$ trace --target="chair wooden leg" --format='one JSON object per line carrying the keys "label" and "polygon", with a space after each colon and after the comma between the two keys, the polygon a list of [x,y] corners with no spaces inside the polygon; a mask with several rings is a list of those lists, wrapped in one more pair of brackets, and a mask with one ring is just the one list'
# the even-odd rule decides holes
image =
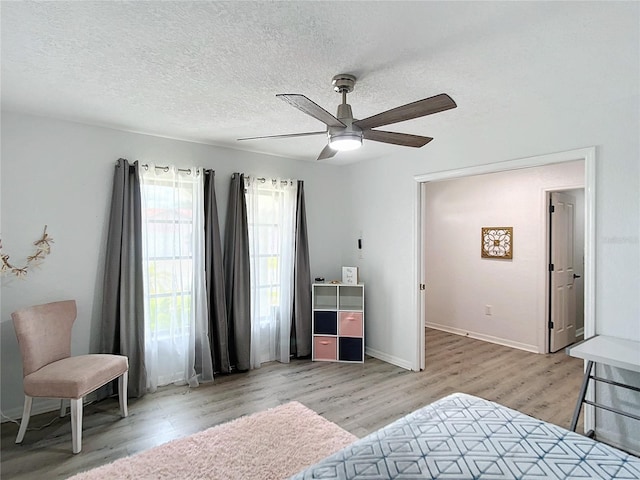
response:
{"label": "chair wooden leg", "polygon": [[19,431],[15,443],[17,444],[22,443],[29,423],[32,405],[32,397],[25,395],[24,405],[22,418],[20,424]]}
{"label": "chair wooden leg", "polygon": [[127,394],[128,382],[128,371],[122,374],[119,378],[118,382],[119,396],[119,400],[121,415],[124,418],[128,416]]}
{"label": "chair wooden leg", "polygon": [[61,399],[60,404],[60,410],[59,417],[61,418],[65,416],[66,414],[66,410],[65,399]]}
{"label": "chair wooden leg", "polygon": [[73,449],[73,453],[76,454],[80,452],[82,448],[82,427],[83,405],[83,397],[78,399],[70,399],[71,407],[72,440]]}

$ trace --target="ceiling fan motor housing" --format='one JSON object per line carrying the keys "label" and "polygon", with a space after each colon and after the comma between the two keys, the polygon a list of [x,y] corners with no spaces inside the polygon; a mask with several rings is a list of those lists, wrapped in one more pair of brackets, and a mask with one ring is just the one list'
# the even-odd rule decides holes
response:
{"label": "ceiling fan motor housing", "polygon": [[336,150],[350,150],[359,148],[362,144],[363,134],[362,130],[353,124],[353,116],[351,106],[346,103],[342,103],[338,107],[336,116],[346,127],[328,127],[327,132],[329,146]]}
{"label": "ceiling fan motor housing", "polygon": [[327,130],[328,143],[331,148],[337,150],[350,150],[359,148],[362,145],[363,133],[361,129],[353,124],[353,116],[351,106],[346,103],[346,94],[352,92],[354,88],[356,77],[349,74],[339,74],[333,77],[332,83],[336,92],[342,94],[342,103],[338,106],[336,118],[340,120],[345,126],[343,127],[333,127],[329,126]]}

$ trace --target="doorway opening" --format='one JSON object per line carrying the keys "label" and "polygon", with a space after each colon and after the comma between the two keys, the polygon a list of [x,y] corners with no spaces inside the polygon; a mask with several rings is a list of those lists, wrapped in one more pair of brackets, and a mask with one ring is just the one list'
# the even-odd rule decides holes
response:
{"label": "doorway opening", "polygon": [[[426,204],[425,193],[427,184],[431,182],[535,167],[579,161],[584,161],[584,181],[574,185],[563,185],[556,189],[584,188],[584,266],[582,280],[584,287],[584,339],[595,335],[595,198],[595,147],[581,149],[460,169],[415,176],[417,184],[415,226],[416,235],[415,250],[415,264],[416,292],[416,353],[413,370],[423,370],[425,366],[425,352],[426,292],[426,272],[429,267],[425,261],[425,221],[424,217]],[[548,353],[549,332],[545,319],[540,325],[540,335],[538,341],[538,353]],[[536,289],[544,297],[544,304],[548,306],[548,276],[541,270],[545,267],[543,262]],[[542,219],[546,218],[546,207],[544,203],[547,193],[543,191],[540,198],[540,214]],[[539,234],[539,240],[544,246],[548,242],[546,229],[542,228]]]}

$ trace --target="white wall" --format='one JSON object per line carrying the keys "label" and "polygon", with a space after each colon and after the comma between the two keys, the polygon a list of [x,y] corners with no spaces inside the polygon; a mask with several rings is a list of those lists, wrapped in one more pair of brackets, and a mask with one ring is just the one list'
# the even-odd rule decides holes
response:
{"label": "white wall", "polygon": [[[638,113],[639,97],[637,90],[615,104],[603,105],[591,103],[590,108],[535,110],[513,122],[513,118],[497,116],[487,119],[481,124],[457,125],[435,133],[435,140],[422,150],[415,152],[399,148],[387,158],[349,166],[350,184],[358,199],[354,204],[354,221],[347,228],[345,238],[349,247],[358,234],[356,224],[365,231],[365,257],[358,261],[356,252],[348,247],[343,251],[343,262],[360,265],[367,288],[367,349],[385,352],[387,358],[400,360],[399,364],[412,364],[416,354],[416,323],[417,311],[415,273],[416,268],[414,218],[417,206],[413,176],[498,162],[596,145],[596,333],[640,340],[640,250],[639,246],[640,216],[639,126]],[[617,420],[599,421],[598,427],[603,437],[614,438],[618,433]],[[629,422],[624,438],[640,451],[640,427]],[[629,393],[622,396],[633,405],[640,405],[639,396]]]}
{"label": "white wall", "polygon": [[[580,161],[427,183],[425,191],[425,243],[426,323],[430,326],[543,354],[546,343],[546,322],[545,281],[548,253],[544,232],[548,231],[545,211],[546,191],[563,187],[581,185],[584,181],[584,163]],[[480,254],[481,228],[491,226],[513,226],[513,259],[483,259]],[[485,305],[491,306],[491,316],[485,314]]]}
{"label": "white wall", "polygon": [[[388,158],[362,162],[348,167],[349,183],[352,194],[352,222],[347,225],[342,262],[360,266],[363,280],[367,285],[367,349],[372,352],[383,352],[386,358],[404,366],[412,365],[417,354],[417,332],[416,271],[414,218],[417,206],[416,185],[413,176],[564,151],[596,145],[596,333],[640,340],[640,245],[640,181],[639,112],[640,98],[637,86],[633,92],[620,92],[620,100],[607,104],[600,104],[596,98],[567,98],[565,105],[514,105],[510,114],[502,116],[488,112],[482,123],[460,123],[429,132],[436,139],[421,150],[390,148]],[[619,422],[604,415],[599,416],[598,428],[603,438],[613,438],[620,434]],[[622,436],[628,447],[640,451],[640,426],[629,420]],[[354,245],[359,229],[364,231],[364,258],[359,260]],[[640,396],[630,392],[621,394],[623,400],[632,405],[640,405]],[[640,386],[640,376],[632,376]],[[631,48],[639,49],[636,39]]]}
{"label": "white wall", "polygon": [[[332,214],[340,209],[340,198],[327,191],[341,191],[341,168],[316,162],[303,162],[130,133],[31,116],[2,112],[1,228],[4,253],[9,254],[13,263],[23,263],[46,224],[55,242],[50,255],[39,269],[30,271],[26,280],[2,277],[1,338],[1,410],[15,417],[21,414],[22,396],[21,361],[10,316],[12,311],[25,306],[69,298],[77,299],[79,315],[73,330],[72,352],[78,354],[97,351],[102,294],[102,284],[108,212],[116,160],[121,157],[164,165],[201,166],[216,169],[216,189],[221,227],[223,232],[230,176],[233,172],[301,179],[305,181],[305,190],[312,276],[323,275],[329,277],[340,262],[341,239],[339,235],[343,218]],[[51,404],[34,402],[34,413]]]}

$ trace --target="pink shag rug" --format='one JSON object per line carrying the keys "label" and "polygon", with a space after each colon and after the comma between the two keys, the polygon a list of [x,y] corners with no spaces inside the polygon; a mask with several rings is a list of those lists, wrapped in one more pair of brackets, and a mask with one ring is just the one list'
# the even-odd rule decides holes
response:
{"label": "pink shag rug", "polygon": [[222,424],[184,438],[175,440],[149,450],[73,476],[72,480],[137,479],[262,479],[284,479],[311,465],[355,441],[356,437],[298,402],[292,402]]}

